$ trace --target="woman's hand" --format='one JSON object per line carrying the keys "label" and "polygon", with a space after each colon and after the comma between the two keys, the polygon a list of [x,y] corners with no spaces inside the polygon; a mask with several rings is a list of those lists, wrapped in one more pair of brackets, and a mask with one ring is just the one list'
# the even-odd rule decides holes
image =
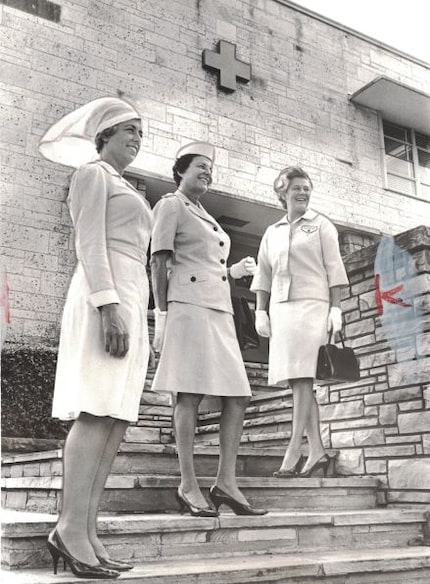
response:
{"label": "woman's hand", "polygon": [[262,337],[271,337],[271,330],[270,319],[268,313],[264,310],[255,310],[255,327],[258,334]]}
{"label": "woman's hand", "polygon": [[125,356],[129,349],[129,336],[126,325],[122,317],[120,316],[117,304],[108,304],[99,307],[101,314],[103,331],[105,342],[105,351],[111,354],[111,356],[121,358]]}
{"label": "woman's hand", "polygon": [[162,348],[165,334],[167,311],[162,311],[155,307],[154,311],[155,323],[155,332],[153,342],[153,348],[155,352],[160,353]]}
{"label": "woman's hand", "polygon": [[334,306],[330,308],[328,316],[327,328],[328,332],[332,331],[333,339],[337,333],[341,331],[342,327],[342,312],[340,307]]}
{"label": "woman's hand", "polygon": [[232,278],[237,279],[247,276],[254,275],[257,268],[256,263],[254,257],[248,256],[238,262],[232,265],[229,269],[230,274]]}

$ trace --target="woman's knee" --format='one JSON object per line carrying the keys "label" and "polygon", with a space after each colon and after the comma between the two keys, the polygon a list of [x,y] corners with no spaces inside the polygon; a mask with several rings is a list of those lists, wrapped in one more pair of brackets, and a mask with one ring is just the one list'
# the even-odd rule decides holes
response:
{"label": "woman's knee", "polygon": [[181,407],[189,409],[197,409],[199,405],[203,398],[203,394],[185,393],[177,393],[176,407],[180,406]]}
{"label": "woman's knee", "polygon": [[233,407],[245,410],[249,404],[251,400],[251,396],[223,396],[222,400],[224,407]]}

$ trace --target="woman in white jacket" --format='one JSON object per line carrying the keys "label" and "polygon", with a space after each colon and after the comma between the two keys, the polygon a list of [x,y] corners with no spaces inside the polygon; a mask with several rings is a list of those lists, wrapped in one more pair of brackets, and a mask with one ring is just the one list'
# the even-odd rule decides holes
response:
{"label": "woman in white jacket", "polygon": [[137,420],[141,394],[150,352],[147,325],[147,311],[149,288],[146,272],[147,251],[152,227],[152,212],[146,200],[122,176],[125,169],[135,158],[140,148],[142,136],[141,116],[132,105],[118,98],[107,97],[97,99],[68,114],[47,131],[39,146],[40,152],[50,160],[78,168],[72,177],[67,202],[73,224],[77,263],[68,292],[62,320],[53,403],[53,416],[66,420],[74,420],[63,450],[63,484],[61,513],[57,525],[48,537],[48,547],[53,559],[55,574],[60,556],[76,576],[84,578],[116,578],[120,572],[132,569],[132,565],[109,557],[108,552],[96,534],[97,514],[104,487],[121,440],[129,422]]}
{"label": "woman in white jacket", "polygon": [[[280,477],[309,476],[320,468],[326,473],[330,461],[324,450],[320,433],[318,407],[313,391],[319,347],[327,342],[327,333],[331,331],[334,336],[341,328],[340,290],[348,281],[340,253],[336,228],[328,218],[308,208],[313,185],[309,175],[299,167],[292,166],[284,169],[275,181],[274,189],[287,212],[285,217],[267,229],[261,242],[258,258],[258,266],[251,288],[257,294],[256,330],[261,336],[270,337],[269,364],[269,385],[290,386],[293,392],[293,422],[292,435],[280,469],[274,475]],[[308,438],[309,456],[301,469],[301,443],[305,430]]]}

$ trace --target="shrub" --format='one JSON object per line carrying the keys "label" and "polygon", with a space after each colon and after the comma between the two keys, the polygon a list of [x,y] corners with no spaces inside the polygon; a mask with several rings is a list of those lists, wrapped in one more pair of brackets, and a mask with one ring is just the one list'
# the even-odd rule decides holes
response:
{"label": "shrub", "polygon": [[55,438],[60,439],[65,437],[71,424],[51,418],[52,398],[54,383],[57,354],[56,349],[44,346],[6,346],[2,353],[2,435],[6,437],[47,438]]}

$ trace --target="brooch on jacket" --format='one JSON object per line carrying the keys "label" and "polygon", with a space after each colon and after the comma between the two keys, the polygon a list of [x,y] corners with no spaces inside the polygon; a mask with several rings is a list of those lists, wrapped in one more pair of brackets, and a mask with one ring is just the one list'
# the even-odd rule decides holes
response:
{"label": "brooch on jacket", "polygon": [[300,229],[308,235],[314,233],[318,228],[317,226],[309,225],[302,225]]}

